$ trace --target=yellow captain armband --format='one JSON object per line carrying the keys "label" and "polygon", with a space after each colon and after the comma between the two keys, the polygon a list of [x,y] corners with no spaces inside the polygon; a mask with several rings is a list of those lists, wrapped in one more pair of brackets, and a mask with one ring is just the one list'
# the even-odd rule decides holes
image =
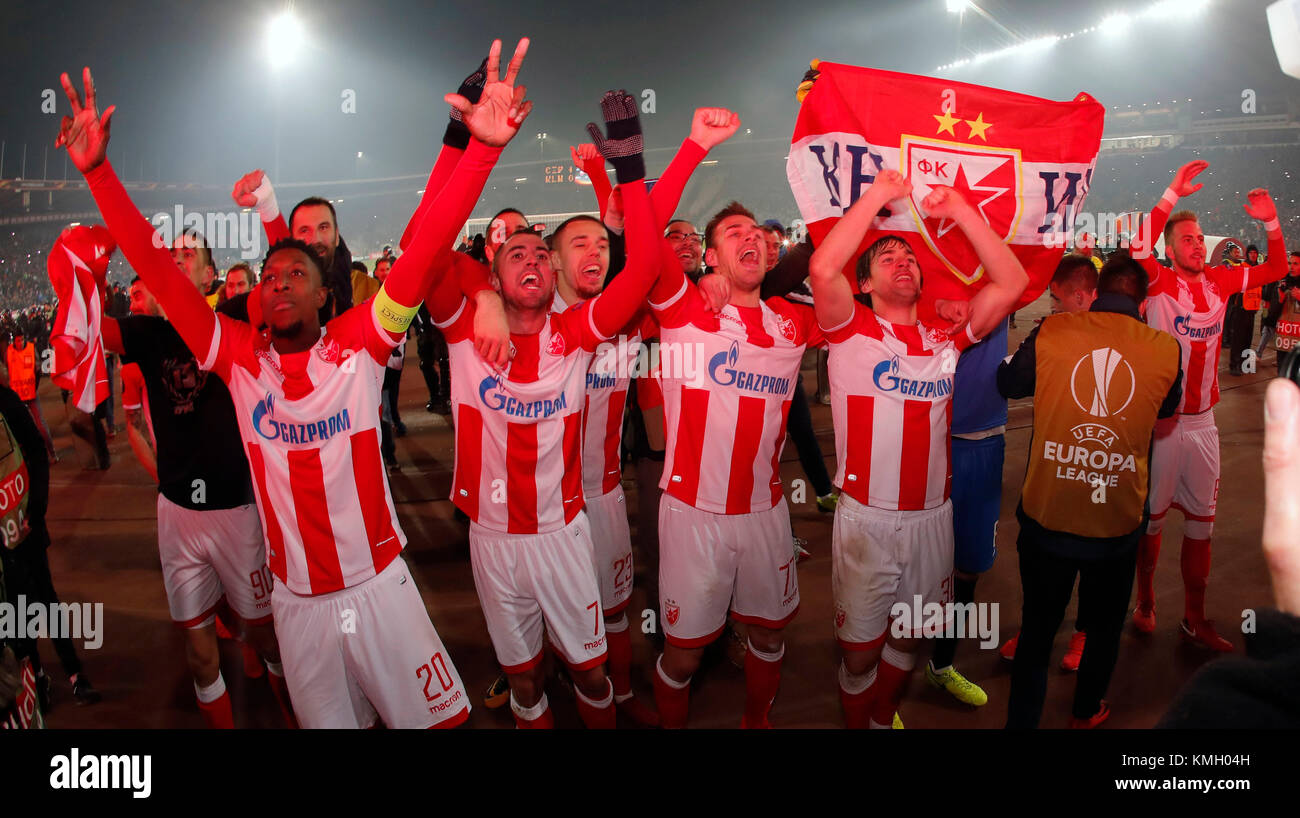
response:
{"label": "yellow captain armband", "polygon": [[384,330],[394,333],[405,333],[412,322],[419,308],[419,304],[412,306],[403,306],[394,301],[388,294],[385,288],[381,288],[374,298],[373,305],[374,314],[379,324]]}

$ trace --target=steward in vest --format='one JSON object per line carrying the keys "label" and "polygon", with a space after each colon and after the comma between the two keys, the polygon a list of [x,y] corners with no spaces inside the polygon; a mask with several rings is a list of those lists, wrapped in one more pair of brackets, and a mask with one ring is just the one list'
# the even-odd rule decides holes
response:
{"label": "steward in vest", "polygon": [[1034,422],[1027,472],[1017,513],[1021,527],[1018,542],[1023,593],[1022,627],[1012,675],[1008,728],[1036,728],[1044,702],[1049,652],[1078,575],[1081,601],[1092,612],[1073,705],[1071,727],[1094,728],[1110,715],[1103,698],[1113,671],[1134,577],[1138,542],[1148,520],[1149,456],[1156,418],[1173,416],[1181,399],[1181,348],[1172,336],[1144,325],[1138,312],[1149,284],[1145,270],[1128,256],[1116,256],[1104,264],[1097,283],[1097,297],[1088,311],[1050,315],[998,369],[998,389],[1007,399],[1035,395]]}

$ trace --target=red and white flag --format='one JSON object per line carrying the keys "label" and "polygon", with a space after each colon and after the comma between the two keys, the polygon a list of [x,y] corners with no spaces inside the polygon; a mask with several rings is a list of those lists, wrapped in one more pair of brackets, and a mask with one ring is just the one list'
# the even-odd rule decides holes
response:
{"label": "red and white flag", "polygon": [[106,273],[108,262],[116,246],[107,229],[101,226],[80,225],[65,229],[55,241],[47,260],[49,278],[59,303],[50,340],[53,356],[52,380],[58,387],[72,391],[75,407],[92,414],[96,406],[110,395],[101,332],[102,303],[106,288]]}
{"label": "red and white flag", "polygon": [[913,192],[907,204],[893,203],[888,217],[876,218],[859,251],[889,232],[909,240],[924,273],[926,302],[939,298],[968,298],[983,285],[984,272],[971,246],[953,222],[925,216],[920,203],[936,184],[957,189],[975,206],[1022,263],[1031,281],[1020,303],[1028,303],[1042,293],[1074,231],[1073,227],[1091,184],[1104,123],[1104,107],[1085,92],[1067,103],[942,79],[822,62],[819,78],[801,105],[787,165],[789,183],[815,245],[883,169],[899,170],[912,182]]}

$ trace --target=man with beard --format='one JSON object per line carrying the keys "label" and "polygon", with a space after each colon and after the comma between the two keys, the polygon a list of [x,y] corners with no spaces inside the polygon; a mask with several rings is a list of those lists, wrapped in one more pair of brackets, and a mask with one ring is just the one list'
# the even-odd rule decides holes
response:
{"label": "man with beard", "polygon": [[137,212],[106,159],[111,107],[100,117],[89,69],[85,70],[85,107],[65,74],[61,79],[75,116],[65,117],[59,141],[87,180],[112,234],[206,372],[215,372],[229,385],[249,461],[275,581],[272,599],[288,686],[304,727],[367,727],[380,715],[389,727],[452,727],[468,719],[470,703],[400,553],[405,544],[381,462],[377,429],[382,371],[391,349],[402,339],[431,278],[439,248],[449,247],[476,200],[502,149],[517,133],[532,106],[513,85],[528,45],[522,40],[504,78],[498,82],[500,40],[492,43],[482,101],[475,105],[452,95],[475,139],[403,256],[373,301],[347,311],[322,326],[319,313],[332,294],[325,280],[327,265],[309,244],[289,238],[268,250],[257,300],[268,330],[213,313],[166,253],[154,247],[152,227]]}
{"label": "man with beard", "polygon": [[[583,509],[582,419],[590,361],[601,344],[627,326],[643,302],[659,262],[650,205],[644,189],[644,166],[636,100],[625,93],[610,91],[601,103],[610,136],[592,135],[616,168],[627,213],[629,267],[604,292],[561,313],[554,312],[554,273],[544,241],[530,230],[515,231],[492,252],[491,283],[500,293],[508,321],[511,355],[503,365],[479,353],[472,344],[476,306],[462,295],[457,267],[465,257],[455,254],[426,302],[431,315],[448,340],[453,370],[452,401],[457,438],[452,500],[471,519],[470,543],[475,582],[497,657],[509,679],[511,707],[520,728],[542,728],[554,726],[542,683],[543,631],[571,671],[580,717],[589,728],[615,727],[614,689],[605,676],[606,637],[590,527]],[[594,287],[595,275],[583,284]]]}
{"label": "man with beard", "polygon": [[1155,629],[1154,576],[1165,518],[1171,506],[1181,510],[1185,518],[1181,563],[1185,592],[1185,611],[1180,627],[1184,639],[1219,652],[1233,651],[1232,643],[1218,634],[1205,612],[1205,596],[1211,559],[1210,538],[1216,511],[1220,469],[1219,440],[1213,409],[1219,398],[1218,367],[1228,296],[1280,279],[1287,273],[1285,244],[1275,205],[1265,188],[1250,190],[1244,210],[1264,225],[1268,239],[1268,262],[1258,266],[1206,266],[1206,241],[1193,211],[1171,212],[1179,198],[1195,193],[1202,185],[1192,181],[1209,163],[1197,160],[1181,167],[1150,216],[1150,235],[1163,230],[1166,252],[1172,262],[1172,270],[1158,263],[1149,251],[1153,241],[1135,242],[1133,254],[1151,277],[1143,311],[1150,327],[1172,334],[1182,347],[1183,396],[1176,417],[1157,423],[1151,459],[1150,522],[1140,544],[1137,573],[1137,604],[1132,619],[1139,632],[1150,633]]}

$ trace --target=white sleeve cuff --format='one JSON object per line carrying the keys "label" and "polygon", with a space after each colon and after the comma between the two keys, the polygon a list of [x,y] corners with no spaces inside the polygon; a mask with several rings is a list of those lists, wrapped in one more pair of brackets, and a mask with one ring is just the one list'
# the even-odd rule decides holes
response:
{"label": "white sleeve cuff", "polygon": [[650,307],[655,310],[662,310],[667,308],[678,301],[686,292],[688,284],[688,280],[684,275],[682,284],[678,291],[665,301],[661,303],[657,303],[652,301],[648,302]]}
{"label": "white sleeve cuff", "polygon": [[205,358],[199,365],[202,370],[207,371],[211,371],[215,365],[219,350],[222,330],[220,316],[215,316],[213,332],[209,350]]}
{"label": "white sleeve cuff", "polygon": [[279,216],[280,212],[273,188],[268,177],[264,174],[261,183],[253,193],[257,200],[255,208],[263,222],[270,222]]}
{"label": "white sleeve cuff", "polygon": [[459,306],[452,316],[443,322],[434,321],[434,326],[440,329],[443,329],[455,323],[460,318],[466,307],[467,301],[463,296]]}

